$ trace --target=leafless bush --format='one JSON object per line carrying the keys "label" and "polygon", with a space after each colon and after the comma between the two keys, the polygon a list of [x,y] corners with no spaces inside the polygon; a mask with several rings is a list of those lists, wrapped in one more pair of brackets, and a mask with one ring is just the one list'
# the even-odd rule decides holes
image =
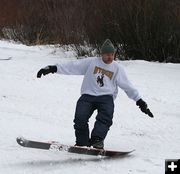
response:
{"label": "leafless bush", "polygon": [[88,54],[84,48],[80,46],[85,44],[99,50],[102,43],[106,38],[111,38],[117,49],[117,56],[123,59],[129,58],[134,59],[142,59],[165,62],[180,62],[180,5],[179,0],[110,0],[43,0],[0,0],[0,38],[7,38],[22,42],[26,44],[75,44],[78,53],[83,55]]}

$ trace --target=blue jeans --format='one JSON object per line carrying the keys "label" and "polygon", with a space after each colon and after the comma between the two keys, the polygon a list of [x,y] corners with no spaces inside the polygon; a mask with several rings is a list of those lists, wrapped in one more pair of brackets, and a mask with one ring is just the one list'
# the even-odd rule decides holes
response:
{"label": "blue jeans", "polygon": [[77,102],[75,115],[74,124],[75,133],[76,139],[76,144],[79,145],[84,146],[88,146],[89,144],[89,127],[88,123],[89,119],[95,110],[97,110],[98,115],[97,113],[96,119],[93,130],[92,129],[91,137],[98,137],[104,139],[105,139],[106,136],[109,130],[109,129],[113,122],[112,122],[114,110],[114,101],[112,96],[108,95],[96,96],[92,96],[87,94],[83,94],[79,99]]}

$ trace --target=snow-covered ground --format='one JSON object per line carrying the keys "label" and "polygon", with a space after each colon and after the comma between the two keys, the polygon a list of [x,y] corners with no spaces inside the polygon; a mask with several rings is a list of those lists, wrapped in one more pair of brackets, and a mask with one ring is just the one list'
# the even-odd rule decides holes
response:
{"label": "snow-covered ground", "polygon": [[[0,60],[0,174],[50,174],[70,173],[85,174],[90,174],[94,173],[103,174],[142,174],[164,174],[165,159],[180,158],[180,64],[174,64],[152,63],[144,61],[127,61],[121,62],[125,67],[129,77],[138,89],[154,114],[155,118],[150,118],[142,113],[140,111],[133,101],[130,100],[121,90],[115,102],[116,104],[114,119],[114,124],[109,133],[105,142],[106,148],[116,150],[137,149],[131,156],[118,159],[103,159],[96,157],[60,152],[55,152],[22,148],[16,142],[16,137],[21,135],[30,139],[46,141],[53,140],[72,145],[75,140],[74,136],[73,123],[74,112],[77,99],[80,95],[80,87],[82,80],[82,76],[49,75],[40,79],[35,78],[37,72],[41,67],[74,58],[73,52],[65,52],[62,48],[55,51],[51,46],[31,47],[11,43],[4,41],[0,41],[0,59],[12,57],[12,60]],[[95,113],[90,120],[91,129],[95,118]]]}

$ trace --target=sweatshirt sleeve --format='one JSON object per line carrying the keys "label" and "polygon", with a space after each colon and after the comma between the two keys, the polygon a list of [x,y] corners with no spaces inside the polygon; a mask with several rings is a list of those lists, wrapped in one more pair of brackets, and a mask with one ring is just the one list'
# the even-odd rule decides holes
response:
{"label": "sweatshirt sleeve", "polygon": [[86,71],[87,71],[88,67],[92,60],[92,58],[85,58],[83,59],[73,60],[65,62],[58,64],[56,64],[57,68],[57,72],[58,74],[71,75],[85,75]]}
{"label": "sweatshirt sleeve", "polygon": [[120,64],[119,66],[119,71],[117,75],[117,85],[123,90],[124,90],[128,97],[134,100],[134,101],[138,101],[141,97],[138,91],[134,86],[129,80],[124,69]]}

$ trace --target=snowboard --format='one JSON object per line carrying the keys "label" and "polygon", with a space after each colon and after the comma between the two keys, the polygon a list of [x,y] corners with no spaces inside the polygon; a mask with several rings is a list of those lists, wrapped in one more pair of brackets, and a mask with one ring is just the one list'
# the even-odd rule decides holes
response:
{"label": "snowboard", "polygon": [[16,140],[19,145],[25,147],[30,148],[34,148],[48,150],[64,151],[67,152],[80,154],[91,155],[98,156],[111,157],[115,157],[127,155],[134,151],[135,150],[127,151],[117,151],[109,150],[99,149],[87,147],[73,146],[62,144],[58,142],[50,141],[52,142],[42,142],[29,140],[22,137],[18,137]]}

